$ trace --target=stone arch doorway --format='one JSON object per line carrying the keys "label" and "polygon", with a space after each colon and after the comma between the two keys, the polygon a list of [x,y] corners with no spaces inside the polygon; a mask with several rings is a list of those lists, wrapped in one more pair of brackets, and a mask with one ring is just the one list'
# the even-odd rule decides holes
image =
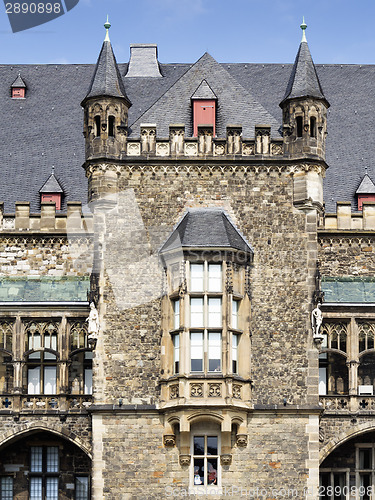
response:
{"label": "stone arch doorway", "polygon": [[325,500],[338,500],[355,499],[368,500],[372,499],[375,491],[375,430],[373,429],[361,433],[357,433],[340,444],[329,453],[322,462],[320,466],[320,494],[319,498]]}
{"label": "stone arch doorway", "polygon": [[0,498],[7,500],[23,500],[27,499],[34,500],[66,500],[70,499],[81,500],[90,500],[90,483],[91,459],[85,451],[71,441],[56,433],[41,429],[32,429],[28,432],[20,434],[9,440],[0,448]]}

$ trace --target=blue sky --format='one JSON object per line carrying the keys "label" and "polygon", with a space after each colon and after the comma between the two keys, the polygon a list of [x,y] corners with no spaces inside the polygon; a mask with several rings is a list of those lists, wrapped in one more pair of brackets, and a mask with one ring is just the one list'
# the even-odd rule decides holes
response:
{"label": "blue sky", "polygon": [[315,63],[350,63],[375,64],[375,33],[373,26],[375,15],[375,0],[232,0],[132,0],[80,0],[79,4],[69,12],[59,18],[38,27],[18,33],[12,33],[4,5],[0,4],[0,37],[1,51],[0,64],[41,63],[92,63],[96,61],[105,33],[103,26],[108,13],[111,24],[110,37],[118,62],[128,62],[130,43],[158,43],[159,62],[195,62],[206,50],[220,62],[293,62],[301,37],[300,26],[303,14],[308,25],[307,38]]}

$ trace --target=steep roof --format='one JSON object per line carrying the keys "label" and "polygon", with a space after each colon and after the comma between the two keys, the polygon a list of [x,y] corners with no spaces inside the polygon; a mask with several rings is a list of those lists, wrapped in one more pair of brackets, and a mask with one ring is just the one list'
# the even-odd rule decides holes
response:
{"label": "steep roof", "polygon": [[26,85],[22,78],[20,74],[19,73],[16,79],[11,86],[11,88],[26,88]]}
{"label": "steep roof", "polygon": [[191,99],[217,99],[217,97],[214,93],[211,88],[206,81],[207,80],[202,80],[202,81],[199,86],[191,97]]}
{"label": "steep roof", "polygon": [[105,40],[102,47],[87,94],[82,103],[83,106],[88,99],[94,97],[106,96],[111,97],[117,97],[125,99],[127,100],[130,107],[130,102],[126,94],[125,87],[116,60],[111,44],[109,40]]}
{"label": "steep roof", "polygon": [[219,137],[226,137],[226,127],[228,123],[241,123],[244,137],[254,137],[254,126],[259,123],[271,125],[271,134],[280,138],[280,123],[253,97],[250,91],[246,90],[214,59],[206,52],[197,62],[182,75],[180,79],[161,96],[153,105],[134,122],[130,124],[131,129],[130,134],[139,134],[141,123],[157,123],[159,136],[166,138],[169,134],[169,124],[174,123],[185,123],[187,136],[193,136],[191,116],[190,98],[204,79],[210,88],[218,98],[216,132]]}
{"label": "steep roof", "polygon": [[189,209],[178,224],[160,250],[162,253],[179,248],[229,248],[239,250],[250,254],[254,253],[252,249],[227,215],[222,209],[208,208],[201,209]]}
{"label": "steep roof", "polygon": [[291,99],[303,97],[311,97],[324,100],[328,103],[325,98],[309,49],[308,45],[306,41],[302,41],[299,48],[294,64],[288,83],[284,97],[280,105],[282,106],[285,101]]}
{"label": "steep roof", "polygon": [[61,186],[57,180],[53,172],[51,174],[42,187],[39,191],[41,193],[63,193],[63,190]]}
{"label": "steep roof", "polygon": [[374,194],[375,192],[375,185],[368,175],[366,174],[363,178],[356,192],[356,194]]}

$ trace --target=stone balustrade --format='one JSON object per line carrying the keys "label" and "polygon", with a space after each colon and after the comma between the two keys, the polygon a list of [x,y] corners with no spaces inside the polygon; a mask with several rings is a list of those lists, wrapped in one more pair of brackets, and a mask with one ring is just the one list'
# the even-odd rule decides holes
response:
{"label": "stone balustrade", "polygon": [[357,412],[361,413],[366,412],[375,412],[375,396],[341,395],[336,395],[332,396],[320,396],[319,403],[322,409],[327,413],[350,413]]}
{"label": "stone balustrade", "polygon": [[12,395],[4,395],[0,397],[0,410],[5,410],[19,412],[36,412],[48,412],[52,410],[59,412],[80,412],[85,411],[92,405],[93,401],[92,395],[23,395],[16,394]]}

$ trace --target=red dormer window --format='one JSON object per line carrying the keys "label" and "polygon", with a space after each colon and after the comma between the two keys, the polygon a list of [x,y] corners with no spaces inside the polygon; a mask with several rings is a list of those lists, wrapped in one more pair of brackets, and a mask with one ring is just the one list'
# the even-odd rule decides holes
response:
{"label": "red dormer window", "polygon": [[46,193],[42,193],[41,196],[41,202],[55,202],[56,206],[56,210],[61,210],[61,194],[57,193],[52,194]]}
{"label": "red dormer window", "polygon": [[360,210],[361,211],[363,207],[362,208],[363,203],[371,202],[375,202],[375,194],[370,194],[372,195],[358,195],[358,210]]}
{"label": "red dormer window", "polygon": [[216,135],[215,127],[216,109],[216,102],[214,99],[210,100],[199,100],[193,100],[193,106],[194,128],[193,135],[198,137],[198,126],[206,125],[213,126],[213,135]]}
{"label": "red dormer window", "polygon": [[25,98],[25,88],[20,88],[14,87],[16,88],[12,88],[12,98]]}

